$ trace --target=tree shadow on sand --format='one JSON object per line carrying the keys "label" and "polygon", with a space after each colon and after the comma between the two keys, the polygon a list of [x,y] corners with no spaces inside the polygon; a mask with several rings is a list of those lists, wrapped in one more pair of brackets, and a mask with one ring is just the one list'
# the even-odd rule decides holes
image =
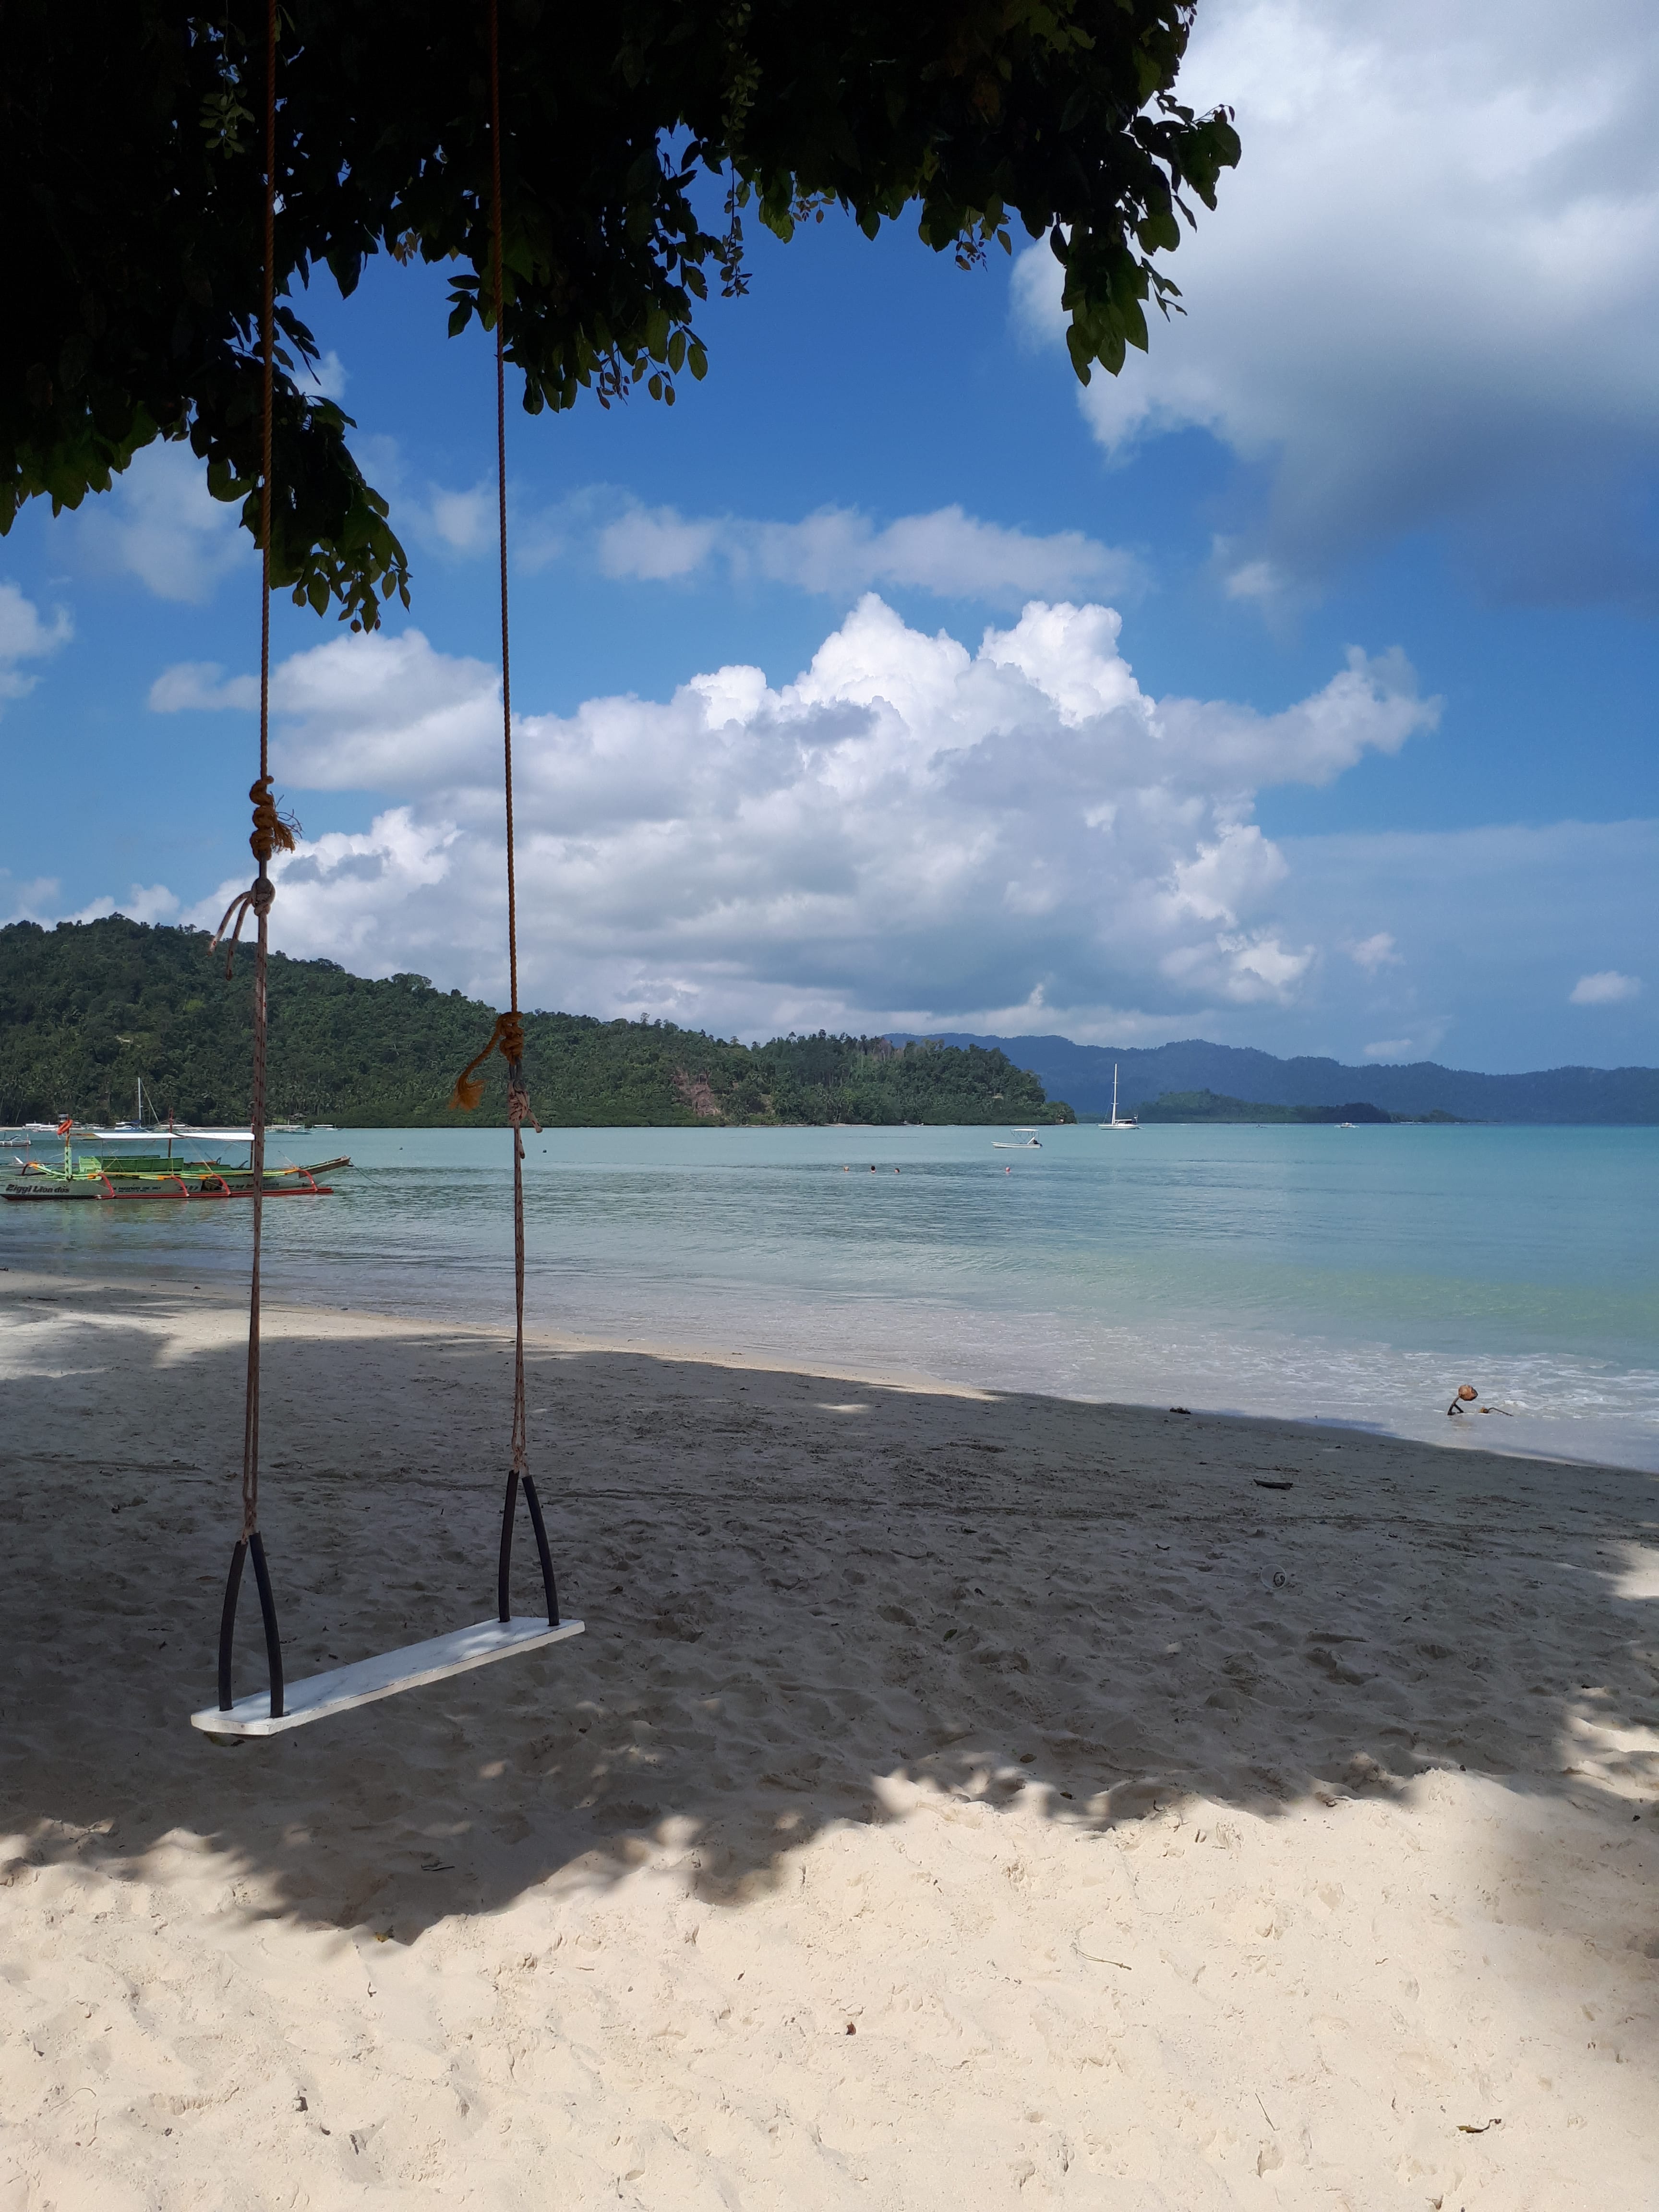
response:
{"label": "tree shadow on sand", "polygon": [[[1034,1790],[1054,1820],[1100,1827],[1196,1793],[1270,1817],[1312,1796],[1402,1796],[1436,1767],[1498,1777],[1518,1792],[1568,1795],[1628,1823],[1653,1797],[1651,1604],[1638,1559],[1652,1527],[1654,1480],[1449,1451],[1425,1481],[1422,1448],[1370,1436],[1019,1397],[958,1397],[613,1352],[537,1352],[531,1364],[535,1455],[567,1611],[586,1619],[584,1638],[262,1743],[221,1749],[187,1724],[211,1698],[218,1609],[234,1523],[241,1353],[231,1335],[183,1360],[154,1327],[164,1304],[99,1324],[68,1291],[40,1320],[57,1352],[8,1382],[0,1666],[4,1800],[24,1857],[132,1869],[165,1837],[202,1838],[255,1911],[412,1939],[446,1916],[492,1911],[553,1875],[601,1887],[629,1872],[669,1833],[691,1843],[704,1895],[741,1901],[827,1823],[889,1819],[887,1777],[998,1802]],[[362,1332],[278,1335],[267,1353],[264,1515],[291,1679],[490,1615],[508,1354],[495,1337]],[[258,1683],[257,1608],[246,1606],[238,1686]],[[520,1531],[520,1602],[534,1604],[533,1549]]]}

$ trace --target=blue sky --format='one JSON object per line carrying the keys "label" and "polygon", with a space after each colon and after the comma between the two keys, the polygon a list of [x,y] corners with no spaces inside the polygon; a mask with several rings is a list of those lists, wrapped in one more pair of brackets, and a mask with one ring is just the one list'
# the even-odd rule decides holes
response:
{"label": "blue sky", "polygon": [[[527,998],[585,1012],[654,1013],[749,1036],[793,1025],[1057,1030],[1103,1043],[1182,1036],[1497,1068],[1659,1060],[1659,792],[1653,676],[1659,589],[1659,164],[1650,131],[1659,37],[1644,9],[1592,0],[1565,54],[1553,9],[1347,0],[1208,0],[1188,69],[1191,95],[1235,102],[1246,161],[1172,266],[1189,307],[1121,380],[1079,390],[1060,346],[1046,250],[965,275],[899,228],[872,246],[833,219],[784,248],[756,236],[749,297],[708,308],[711,375],[670,411],[647,403],[509,423],[515,689],[524,765]],[[351,301],[315,289],[306,306],[416,563],[415,607],[366,644],[276,602],[277,763],[306,834],[272,924],[288,949],[501,995],[490,360],[480,336],[445,339],[440,277],[380,264]],[[0,544],[0,730],[13,769],[0,840],[0,914],[213,919],[243,864],[258,604],[253,555],[177,451],[144,456],[112,496],[55,521],[37,505]]]}

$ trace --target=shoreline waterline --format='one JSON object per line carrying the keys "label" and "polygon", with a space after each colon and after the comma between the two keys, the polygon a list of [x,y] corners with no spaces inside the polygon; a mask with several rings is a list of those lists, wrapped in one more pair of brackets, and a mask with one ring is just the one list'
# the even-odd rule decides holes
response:
{"label": "shoreline waterline", "polygon": [[[572,1131],[530,1137],[526,1173],[531,1327],[560,1339],[941,1384],[1354,1427],[1506,1454],[1659,1468],[1659,1131],[1161,1127],[1111,1138],[1086,1125],[1049,1130],[1030,1157],[994,1152],[997,1129]],[[511,1314],[504,1131],[330,1132],[356,1164],[329,1198],[267,1218],[267,1296],[278,1301],[495,1324]],[[149,1207],[6,1209],[0,1263],[88,1279],[215,1285],[233,1297],[246,1263],[246,1224],[163,1200]],[[1448,1418],[1444,1408],[1466,1381],[1497,1411]]]}

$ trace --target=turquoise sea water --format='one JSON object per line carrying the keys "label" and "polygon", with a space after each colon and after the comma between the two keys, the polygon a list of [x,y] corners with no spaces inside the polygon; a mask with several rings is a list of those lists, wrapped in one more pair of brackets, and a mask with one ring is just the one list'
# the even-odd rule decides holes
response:
{"label": "turquoise sea water", "polygon": [[[556,1131],[528,1139],[529,1309],[532,1325],[570,1333],[1086,1396],[1362,1423],[1446,1443],[1463,1429],[1444,1409],[1463,1380],[1507,1411],[1468,1419],[1468,1441],[1659,1468],[1659,1129],[1170,1127],[1113,1134],[1089,1124],[1046,1132],[1040,1152],[996,1152],[992,1130]],[[332,1199],[267,1206],[270,1297],[496,1322],[511,1318],[508,1137],[502,1131],[349,1131],[283,1140],[296,1158],[350,1152]],[[237,1275],[246,1264],[246,1206],[162,1202],[0,1208],[0,1262],[197,1283]]]}

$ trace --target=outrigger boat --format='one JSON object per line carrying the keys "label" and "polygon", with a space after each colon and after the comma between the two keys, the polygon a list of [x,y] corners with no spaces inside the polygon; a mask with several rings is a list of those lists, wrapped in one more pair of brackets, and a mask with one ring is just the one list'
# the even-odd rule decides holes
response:
{"label": "outrigger boat", "polygon": [[[11,1139],[17,1171],[3,1187],[5,1200],[25,1201],[251,1198],[256,1184],[250,1161],[228,1166],[216,1155],[202,1158],[181,1148],[206,1144],[252,1146],[252,1131],[246,1129],[150,1128],[132,1125],[106,1129],[78,1125],[70,1118],[55,1125],[27,1124],[21,1133],[23,1150]],[[316,1163],[264,1169],[261,1184],[265,1195],[332,1195],[332,1188],[318,1177],[351,1164],[348,1156]],[[38,1135],[48,1133],[63,1140],[62,1164],[49,1165],[32,1157]]]}

